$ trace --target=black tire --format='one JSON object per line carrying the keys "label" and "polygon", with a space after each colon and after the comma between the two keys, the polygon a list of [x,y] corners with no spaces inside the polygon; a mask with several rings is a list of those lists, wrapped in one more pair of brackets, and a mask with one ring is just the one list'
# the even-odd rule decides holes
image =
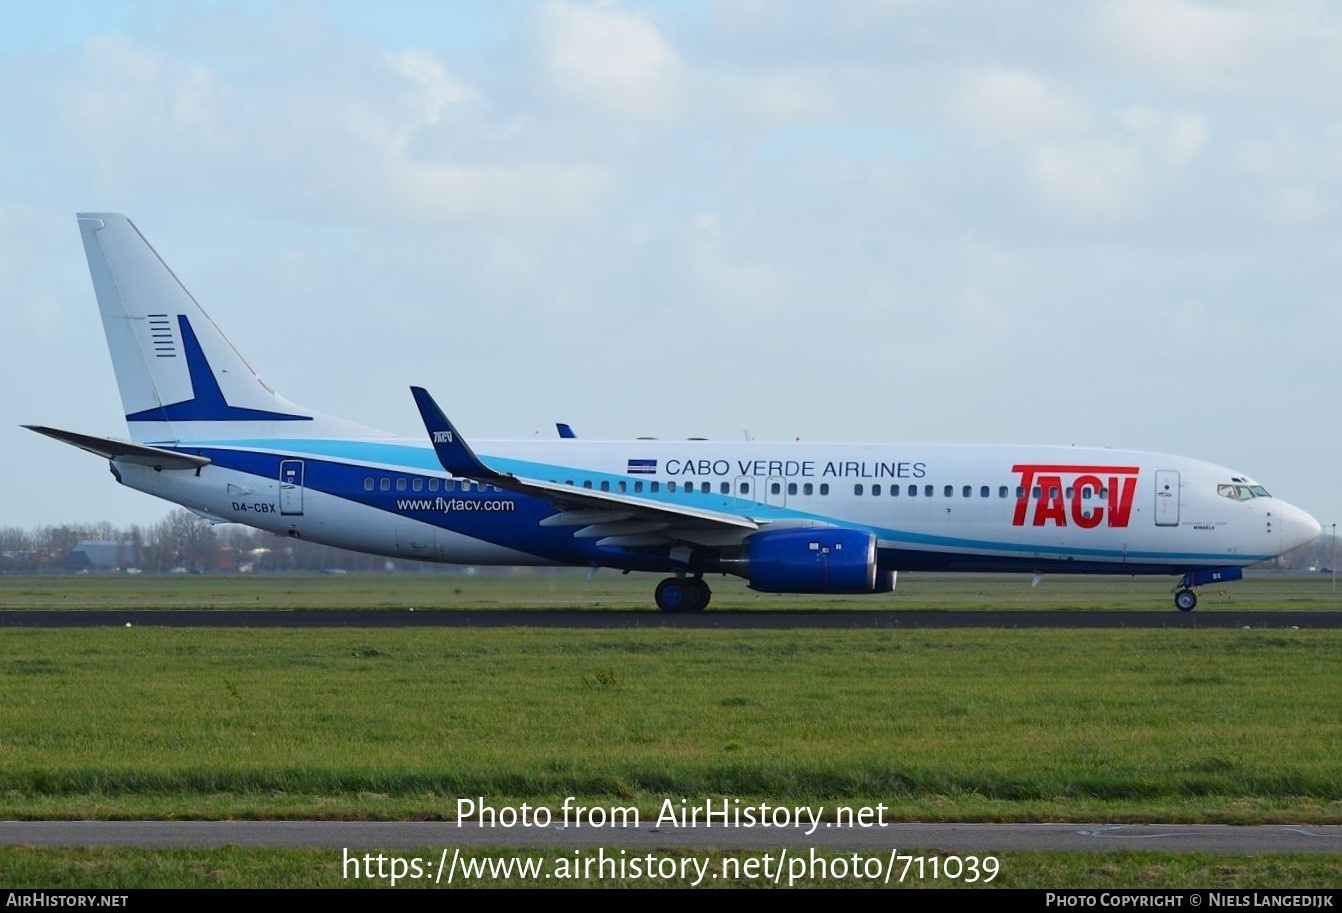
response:
{"label": "black tire", "polygon": [[658,585],[655,592],[655,600],[659,609],[665,612],[678,614],[700,612],[706,607],[711,597],[711,591],[708,586],[702,579],[680,578],[665,578]]}
{"label": "black tire", "polygon": [[1190,612],[1196,607],[1198,599],[1196,593],[1190,589],[1181,589],[1175,592],[1174,600],[1176,608],[1183,612]]}
{"label": "black tire", "polygon": [[680,578],[666,578],[659,583],[655,591],[654,598],[659,609],[668,613],[682,613],[690,610],[686,605],[694,600],[690,588],[686,586],[687,582]]}
{"label": "black tire", "polygon": [[707,582],[700,578],[694,581],[702,595],[697,610],[702,611],[707,608],[711,600],[712,592]]}

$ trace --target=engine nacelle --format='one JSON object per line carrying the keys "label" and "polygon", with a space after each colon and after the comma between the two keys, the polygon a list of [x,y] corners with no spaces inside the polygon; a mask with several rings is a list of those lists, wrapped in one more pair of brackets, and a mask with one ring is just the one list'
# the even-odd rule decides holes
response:
{"label": "engine nacelle", "polygon": [[827,527],[811,527],[760,532],[754,535],[736,553],[721,558],[721,570],[747,578],[751,589],[764,592],[811,593],[861,593],[890,592],[894,587],[894,572],[880,572],[877,566],[876,536],[866,531]]}

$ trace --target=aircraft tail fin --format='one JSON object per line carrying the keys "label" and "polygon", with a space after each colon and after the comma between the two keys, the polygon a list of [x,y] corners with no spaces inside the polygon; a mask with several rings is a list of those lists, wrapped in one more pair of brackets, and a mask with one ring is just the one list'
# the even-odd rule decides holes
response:
{"label": "aircraft tail fin", "polygon": [[173,442],[181,440],[282,437],[384,437],[385,433],[329,417],[289,402],[265,384],[209,317],[129,219],[116,213],[79,213],[78,222],[131,437],[135,442]]}

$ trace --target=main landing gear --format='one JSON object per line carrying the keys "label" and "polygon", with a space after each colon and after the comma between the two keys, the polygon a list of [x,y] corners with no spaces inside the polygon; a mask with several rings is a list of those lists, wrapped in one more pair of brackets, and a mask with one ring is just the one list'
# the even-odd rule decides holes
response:
{"label": "main landing gear", "polygon": [[691,578],[683,577],[671,577],[659,582],[655,592],[655,601],[660,610],[670,613],[687,613],[700,612],[706,608],[711,598],[711,591],[707,583],[700,577]]}
{"label": "main landing gear", "polygon": [[1198,597],[1193,589],[1181,585],[1175,590],[1174,597],[1175,606],[1182,612],[1188,612],[1193,610],[1196,606],[1198,601]]}

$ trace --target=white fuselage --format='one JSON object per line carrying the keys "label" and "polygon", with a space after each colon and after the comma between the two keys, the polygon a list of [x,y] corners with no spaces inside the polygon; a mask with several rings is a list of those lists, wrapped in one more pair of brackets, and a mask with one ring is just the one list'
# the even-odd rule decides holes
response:
{"label": "white fuselage", "polygon": [[[1304,512],[1263,492],[1252,480],[1230,469],[1178,456],[1117,450],[1033,446],[757,443],[565,440],[480,443],[480,456],[501,471],[586,489],[746,516],[765,529],[830,525],[870,530],[877,538],[882,569],[1015,570],[1177,574],[1193,568],[1249,565],[1278,555],[1317,536],[1317,523]],[[322,543],[379,554],[463,564],[572,564],[654,570],[676,569],[674,547],[659,547],[655,529],[629,547],[600,546],[598,538],[579,538],[572,527],[546,527],[539,522],[559,510],[543,500],[454,479],[440,468],[431,446],[412,440],[275,439],[204,444],[176,441],[173,448],[215,460],[198,473],[119,466],[122,482],[218,519],[238,522]],[[677,539],[716,549],[741,542],[749,533],[705,528],[699,539],[681,532]]]}

